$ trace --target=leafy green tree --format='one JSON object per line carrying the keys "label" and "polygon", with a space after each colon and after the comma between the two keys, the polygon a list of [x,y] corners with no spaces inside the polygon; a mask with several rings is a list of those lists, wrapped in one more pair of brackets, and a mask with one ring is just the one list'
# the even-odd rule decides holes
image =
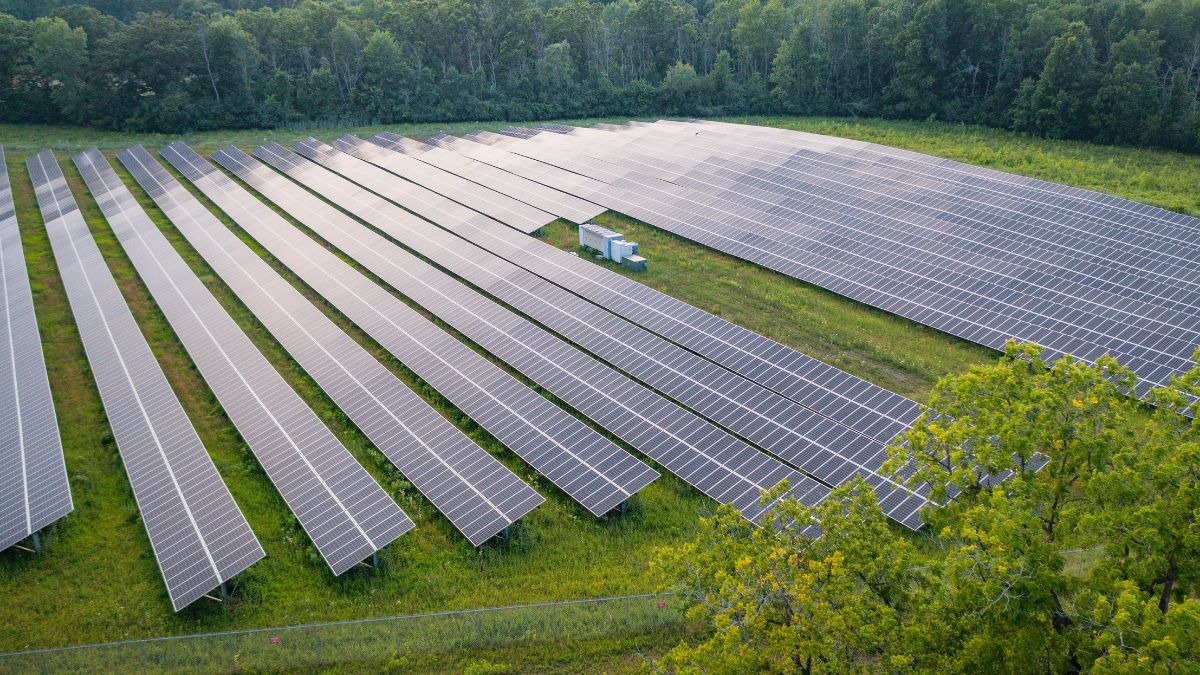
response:
{"label": "leafy green tree", "polygon": [[[80,122],[108,128],[159,129],[267,125],[316,119],[381,117],[432,120],[643,114],[681,111],[850,115],[879,114],[916,119],[935,118],[1017,128],[1044,135],[1163,146],[1186,151],[1200,150],[1200,119],[1196,103],[1200,86],[1200,3],[1195,0],[776,0],[570,0],[540,3],[529,0],[288,0],[94,0],[84,5],[62,0],[0,2],[0,45],[0,116],[12,121]],[[34,67],[30,41],[33,19],[49,15],[86,32],[88,57],[74,93]],[[553,91],[544,86],[546,47],[569,43],[572,67]],[[693,94],[679,99],[677,63],[692,67],[700,79]],[[405,82],[396,96],[395,53],[379,34],[390,36],[399,47]]]}
{"label": "leafy green tree", "polygon": [[[673,581],[669,588],[678,592],[689,606],[689,616],[713,625],[713,634],[696,645],[678,644],[660,664],[672,670],[688,672],[840,672],[858,669],[868,660],[894,647],[898,653],[901,635],[898,615],[907,609],[915,583],[916,551],[908,541],[892,535],[869,487],[857,481],[835,491],[834,497],[811,509],[791,500],[782,501],[761,529],[747,522],[733,509],[723,505],[713,517],[704,521],[702,533],[694,542],[664,553],[651,572]],[[886,658],[886,665],[894,669],[908,665],[906,657]],[[810,525],[815,522],[825,534],[816,539]]]}
{"label": "leafy green tree", "polygon": [[1167,95],[1154,121],[1154,142],[1163,147],[1180,150],[1184,150],[1200,148],[1200,117],[1196,110],[1196,95],[1190,84],[1185,70],[1178,68],[1173,71]]}
{"label": "leafy green tree", "polygon": [[734,88],[736,83],[733,76],[732,67],[732,58],[728,51],[723,50],[717,53],[712,69],[708,75],[714,102],[718,104],[727,104],[734,98],[735,94]]}
{"label": "leafy green tree", "polygon": [[17,99],[18,91],[14,85],[20,60],[29,48],[29,22],[22,21],[9,14],[0,13],[0,119],[16,121],[20,118],[24,101]]}
{"label": "leafy green tree", "polygon": [[118,32],[124,28],[123,24],[112,16],[103,13],[94,7],[77,4],[57,8],[52,12],[52,16],[63,19],[73,28],[82,28],[87,35],[89,49],[94,48],[98,42]]}
{"label": "leafy green tree", "polygon": [[944,0],[916,4],[912,15],[895,34],[888,37],[895,55],[895,74],[888,86],[886,96],[893,101],[892,109],[903,116],[926,117],[936,113],[950,56],[946,48],[950,35],[948,15],[950,3]]}
{"label": "leafy green tree", "polygon": [[739,10],[737,23],[733,27],[731,35],[732,41],[747,73],[758,73],[764,75],[768,73],[772,57],[789,31],[789,15],[780,0],[747,0]]}
{"label": "leafy green tree", "polygon": [[237,102],[244,106],[252,104],[254,96],[252,75],[261,58],[254,39],[233,17],[223,16],[199,29],[199,37],[208,76],[217,102],[233,103]]}
{"label": "leafy green tree", "polygon": [[786,109],[794,109],[794,102],[798,95],[799,83],[799,77],[795,63],[796,59],[796,53],[795,49],[790,41],[784,40],[780,45],[772,61],[770,79],[773,88],[772,93],[779,99]]}
{"label": "leafy green tree", "polygon": [[[1200,366],[1149,396],[1152,410],[1131,396],[1137,384],[1132,373],[1107,356],[1090,365],[1067,356],[1049,365],[1036,346],[1010,344],[1000,362],[942,379],[919,421],[891,447],[886,471],[903,469],[910,486],[944,505],[928,511],[929,535],[915,539],[889,526],[865,485],[844,486],[814,509],[783,501],[774,506],[774,519],[759,530],[726,509],[706,522],[697,542],[664,552],[655,571],[680,593],[692,616],[711,624],[711,634],[673,649],[660,665],[680,671],[737,672],[746,670],[928,672],[1192,672],[1200,668],[1200,573],[1200,433],[1189,416],[1200,394]],[[822,538],[805,537],[794,523],[819,525]]]}
{"label": "leafy green tree", "polygon": [[34,71],[51,93],[51,97],[66,120],[77,123],[83,120],[82,94],[84,90],[84,81],[89,61],[86,33],[80,28],[71,28],[64,20],[57,18],[43,18],[34,22],[31,30],[30,57]]}
{"label": "leafy green tree", "polygon": [[362,52],[364,48],[363,42],[357,31],[349,22],[339,19],[335,24],[330,36],[330,62],[336,76],[339,94],[343,101],[349,99],[356,88],[363,71]]}
{"label": "leafy green tree", "polygon": [[1094,45],[1088,27],[1080,21],[1069,25],[1065,33],[1053,41],[1040,76],[1036,81],[1027,80],[1023,83],[1015,105],[1014,122],[1016,128],[1055,138],[1080,138],[1085,136],[1091,99],[1094,93],[1096,74]]}
{"label": "leafy green tree", "polygon": [[684,48],[695,28],[695,9],[680,0],[638,0],[629,15],[623,28],[626,33],[626,50],[637,77],[658,79],[674,63],[687,55]]}
{"label": "leafy green tree", "polygon": [[412,72],[401,47],[391,34],[383,31],[376,31],[368,40],[363,52],[363,75],[355,93],[358,106],[373,118],[389,121],[397,120],[403,115],[412,96],[411,86]]}
{"label": "leafy green tree", "polygon": [[537,71],[538,82],[546,93],[553,97],[561,94],[574,83],[575,71],[574,62],[571,55],[572,50],[569,42],[559,42],[547,46],[538,62]]}
{"label": "leafy green tree", "polygon": [[1131,32],[1111,47],[1107,70],[1102,79],[1093,105],[1092,122],[1095,138],[1104,142],[1125,143],[1147,143],[1153,132],[1153,120],[1159,109],[1159,74],[1161,62],[1157,52],[1163,43],[1151,32],[1139,30]]}
{"label": "leafy green tree", "polygon": [[678,62],[668,70],[660,86],[660,92],[667,109],[677,113],[687,113],[695,111],[702,82],[692,65]]}

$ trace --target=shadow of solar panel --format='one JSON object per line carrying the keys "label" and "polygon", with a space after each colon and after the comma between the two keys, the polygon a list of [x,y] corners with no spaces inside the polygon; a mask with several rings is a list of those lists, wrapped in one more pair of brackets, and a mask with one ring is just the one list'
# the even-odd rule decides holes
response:
{"label": "shadow of solar panel", "polygon": [[224,225],[140,146],[119,153],[120,160],[199,253],[315,381],[393,463],[474,545],[482,544],[544,501],[542,497],[417,396],[329,319]]}
{"label": "shadow of solar panel", "polygon": [[140,513],[175,611],[184,608],[265,555],[213,464],[137,326],[90,233],[53,154],[48,150],[26,160],[65,290]]}
{"label": "shadow of solar panel", "polygon": [[333,572],[341,574],[412,528],[414,523],[362,467],[262,355],[157,228],[100,153],[94,150],[75,155],[74,161],[131,262],[219,402]]}
{"label": "shadow of solar panel", "polygon": [[10,547],[71,512],[73,505],[59,432],[44,359],[4,152],[0,146],[0,550]]}

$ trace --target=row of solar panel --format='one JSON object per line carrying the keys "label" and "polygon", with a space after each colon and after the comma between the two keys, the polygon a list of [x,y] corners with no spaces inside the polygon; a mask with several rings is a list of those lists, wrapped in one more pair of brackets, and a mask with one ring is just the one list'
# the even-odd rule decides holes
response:
{"label": "row of solar panel", "polygon": [[59,432],[44,359],[4,151],[0,147],[0,550],[13,546],[70,512],[73,508]]}
{"label": "row of solar panel", "polygon": [[702,243],[994,348],[1013,338],[1045,344],[1051,357],[1066,352],[1090,361],[1108,352],[1140,374],[1142,392],[1188,368],[1200,335],[1195,298],[1200,279],[1193,263],[1200,254],[1196,236],[1200,221],[1123,200],[874,145],[812,135],[727,124],[663,123],[592,129],[552,129],[559,133],[514,132],[511,137],[481,134],[482,143],[455,144],[468,157],[511,155],[528,176],[552,167],[573,175],[572,192]]}
{"label": "row of solar panel", "polygon": [[[793,351],[616,274],[533,240],[518,241],[506,247],[502,228],[480,226],[478,217],[469,228],[434,219],[438,224],[560,286],[616,312],[652,332],[688,348],[762,386],[783,395],[832,420],[886,443],[914,420],[919,410],[912,402]],[[472,160],[487,162],[525,180],[541,181],[545,186],[574,192],[589,179],[510,154],[492,153],[486,145],[456,141],[445,137],[430,142],[463,151]],[[395,138],[382,135],[371,140],[388,147],[395,147]],[[404,139],[405,147],[414,148],[423,145]],[[878,462],[868,463],[878,471]],[[351,138],[347,150],[356,145]],[[418,158],[420,151],[409,150]]]}
{"label": "row of solar panel", "polygon": [[[429,145],[385,134],[367,141],[345,136],[335,148],[311,140],[296,146],[312,163],[274,144],[254,153],[297,182],[291,182],[235,148],[216,153],[215,160],[356,262],[536,383],[701,490],[757,521],[766,510],[758,495],[786,478],[802,501],[817,503],[834,487],[859,475],[873,485],[887,514],[909,527],[919,527],[924,493],[881,471],[887,444],[918,416],[917,404],[607,270],[518,233],[531,230],[533,212],[586,221],[607,206],[568,193],[599,196],[606,184],[515,154],[492,150],[503,138],[480,133],[478,144],[438,137]],[[140,147],[120,153],[120,160],[174,224],[251,311],[409,479],[475,544],[540,504],[543,499],[424,404],[225,227]],[[258,353],[150,221],[101,155],[92,151],[75,158],[81,172],[149,288],[222,404],[239,410],[232,418],[334,570],[341,571],[413,525],[364,473],[338,473],[329,467],[360,468],[283,382]],[[653,480],[658,474],[487,361],[302,233],[186,146],[176,143],[162,155],[290,270],[441,393],[591,512],[602,514]],[[398,243],[476,286],[482,294],[400,247]],[[360,220],[330,206],[299,185],[330,200]],[[315,450],[295,439],[317,439]]]}
{"label": "row of solar panel", "polygon": [[[264,555],[186,418],[105,267],[52,153],[30,158],[30,172],[99,389],[174,605],[180,609]],[[362,470],[258,352],[166,240],[99,152],[78,155],[74,161],[142,278],[220,402],[334,571],[339,573],[412,526],[411,521]],[[143,150],[135,147],[118,157],[195,248],[299,362],[421,490],[476,544],[536,506],[543,499],[420,401],[224,227]],[[303,279],[545,475],[595,513],[604,513],[657,477],[656,473],[452,338],[288,224],[189,149],[177,143],[163,155]],[[828,489],[551,336],[443,275],[425,288],[441,301],[461,302],[463,320],[493,327],[492,333],[464,331],[528,375],[710,495],[758,519],[766,507],[758,502],[761,492],[789,479],[793,494],[812,504],[824,499]],[[331,225],[356,242],[371,232],[245,155],[229,149],[217,158],[277,203],[294,205],[306,224],[336,243]],[[373,269],[395,284],[394,270],[419,268],[393,255],[392,271]],[[354,256],[366,266],[382,264],[369,246]],[[641,423],[621,425],[633,413]]]}
{"label": "row of solar panel", "polygon": [[[292,156],[278,146],[265,151],[266,160],[411,249],[678,402],[830,485],[840,485],[858,475],[875,485],[881,504],[899,521],[917,528],[925,498],[877,472],[885,458],[885,443],[862,435],[736,374],[649,331],[503,258],[505,254],[533,245],[492,220],[415,186],[396,181],[395,176],[328,146],[309,141],[296,145],[300,152],[372,190],[374,194]],[[556,253],[575,264],[602,269],[561,252]],[[407,213],[395,205],[403,206],[431,223]]]}
{"label": "row of solar panel", "polygon": [[[535,265],[526,254],[523,266],[610,309],[628,310],[620,295],[603,296],[605,286],[625,286],[638,314],[637,300],[647,295],[676,311],[660,311],[656,321],[642,315],[643,323],[660,328],[664,318],[678,322],[676,338],[693,332],[691,343],[711,354],[730,343],[711,329],[716,328],[776,349],[766,360],[760,356],[753,378],[766,379],[762,370],[774,370],[773,376],[790,372],[783,366],[814,361],[667,297],[581,260],[528,238],[520,238],[506,251],[496,244],[513,235],[485,216],[473,213],[410,184],[401,183],[313,141],[297,145],[302,153],[336,168],[363,185],[481,247],[481,251],[458,246],[418,219],[401,231],[396,230],[404,215],[389,217],[386,206],[360,207],[355,214],[411,247],[597,353],[621,365],[624,370],[694,406],[711,419],[722,422],[829,483],[838,485],[857,474],[876,484],[891,515],[911,526],[919,522],[917,511],[924,500],[879,473],[885,444],[916,417],[916,404],[821,364],[815,369],[838,380],[830,391],[799,375],[792,375],[790,391],[810,405],[824,393],[827,400],[815,402],[835,413],[839,421],[813,420],[810,412],[748,383],[688,354],[593,307],[483,253],[483,249],[509,260],[520,260],[526,248],[542,247]],[[559,265],[550,254],[556,253],[564,266],[583,265],[573,272],[584,279],[583,269],[612,277],[587,290],[544,272]],[[411,177],[416,167],[400,167],[360,140],[350,137],[339,140],[339,147]],[[339,204],[381,202],[359,190],[330,191],[328,178],[319,178],[307,184]],[[849,419],[878,434],[877,441],[847,438],[846,409],[852,410]],[[864,414],[856,404],[862,400],[890,404],[893,413],[908,418],[901,421],[873,411]],[[406,147],[420,158],[419,143],[391,139],[373,139],[385,147]],[[622,359],[613,355],[623,333],[630,336]],[[288,160],[280,169],[304,171],[305,164]],[[834,449],[803,438],[809,429]],[[710,324],[699,330],[678,316],[691,313],[690,321]],[[270,151],[278,159],[288,157],[278,146]],[[737,362],[727,354],[715,357],[718,362]],[[713,377],[688,378],[693,369]],[[658,354],[676,358],[674,368]],[[749,423],[754,422],[770,421],[766,427]],[[772,400],[782,408],[770,411]],[[796,427],[800,419],[811,426]]]}
{"label": "row of solar panel", "polygon": [[[95,377],[173,604],[179,610],[261,557],[263,552],[221,480],[140,333],[100,255],[51,152],[29,159],[30,174]],[[77,167],[140,274],[217,397],[335,573],[342,572],[411,527],[413,523],[352,458],[255,349],[149,219],[101,155],[94,151],[76,156]],[[441,417],[335,326],[203,208],[142,149],[121,152],[121,160],[228,281],[242,292],[241,296],[380,447],[474,543],[479,544],[542,502],[543,498]],[[42,369],[43,406],[25,388],[3,399],[20,434],[4,457],[5,507],[6,547],[70,510],[70,498],[42,360],[17,359],[9,370],[29,363]],[[36,328],[21,322],[32,315],[32,301],[14,301],[13,280],[29,289],[5,172],[4,262],[18,261],[20,276],[5,274],[5,322],[19,324],[3,334],[34,332],[7,352],[24,357],[30,346],[41,351]],[[539,403],[523,410],[576,432],[553,439],[564,452],[577,445],[612,445],[514,380],[517,389]],[[623,486],[621,501],[658,475],[629,456],[641,470]],[[58,472],[50,472],[26,458],[27,450],[57,458]],[[50,486],[41,473],[61,484],[62,498],[41,499]],[[21,429],[48,409],[49,429]],[[6,380],[25,386],[28,376],[15,370]],[[588,505],[601,514],[616,503],[601,500]],[[501,389],[509,406],[522,397]],[[493,366],[481,383],[503,373]],[[46,505],[64,508],[65,512],[46,514]],[[246,264],[257,264],[257,276],[246,271]],[[10,494],[22,503],[7,504]]]}

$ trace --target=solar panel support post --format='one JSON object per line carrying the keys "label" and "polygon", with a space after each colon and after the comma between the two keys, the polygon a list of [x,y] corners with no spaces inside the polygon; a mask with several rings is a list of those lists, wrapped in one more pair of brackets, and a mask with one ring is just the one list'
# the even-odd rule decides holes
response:
{"label": "solar panel support post", "polygon": [[369,563],[365,560],[360,561],[355,565],[370,568],[379,568],[380,566],[379,552],[377,550],[372,553]]}
{"label": "solar panel support post", "polygon": [[511,526],[506,526],[502,532],[502,539],[504,544],[507,545],[512,541],[512,535]]}
{"label": "solar panel support post", "polygon": [[220,597],[222,602],[228,602],[230,599],[230,594],[228,590],[225,582],[222,582],[219,587],[220,593]]}
{"label": "solar panel support post", "polygon": [[32,541],[34,548],[37,553],[42,553],[42,545],[39,531],[32,532]]}

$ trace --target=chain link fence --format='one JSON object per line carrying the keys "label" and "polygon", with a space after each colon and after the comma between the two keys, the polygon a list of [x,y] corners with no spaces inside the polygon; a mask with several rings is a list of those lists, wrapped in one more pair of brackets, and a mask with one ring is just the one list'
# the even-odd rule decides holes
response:
{"label": "chain link fence", "polygon": [[470,650],[482,650],[537,643],[550,643],[683,630],[685,619],[665,594],[638,595],[433,613],[348,621],[136,640],[4,654],[0,654],[0,673],[89,673],[164,672],[171,673],[305,671],[345,664],[382,665],[393,660]]}

